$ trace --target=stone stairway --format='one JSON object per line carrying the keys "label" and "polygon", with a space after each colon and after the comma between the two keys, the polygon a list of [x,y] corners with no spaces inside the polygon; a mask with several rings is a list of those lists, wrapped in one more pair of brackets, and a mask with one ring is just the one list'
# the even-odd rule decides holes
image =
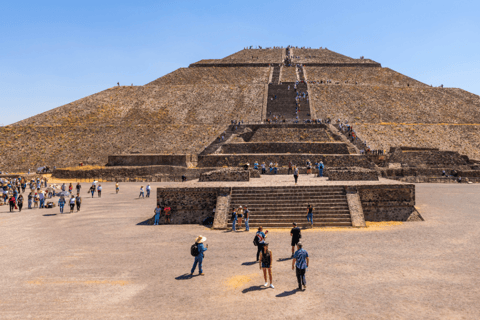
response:
{"label": "stone stairway", "polygon": [[231,217],[231,208],[247,205],[250,211],[250,228],[256,228],[260,226],[271,228],[276,227],[290,228],[295,221],[300,227],[306,227],[310,225],[307,221],[307,205],[309,204],[315,207],[313,217],[315,227],[332,226],[351,226],[352,224],[348,205],[344,187],[322,186],[291,186],[292,187],[257,187],[233,188],[230,202],[228,227],[231,228],[232,224]]}
{"label": "stone stairway", "polygon": [[280,67],[279,65],[275,65],[273,70],[272,77],[272,84],[278,84],[280,79]]}

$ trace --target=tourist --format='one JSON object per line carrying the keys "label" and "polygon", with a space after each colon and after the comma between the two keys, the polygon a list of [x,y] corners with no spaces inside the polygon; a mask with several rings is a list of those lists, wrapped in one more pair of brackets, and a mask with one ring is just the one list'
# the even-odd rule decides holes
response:
{"label": "tourist", "polygon": [[298,169],[296,166],[293,166],[294,176],[295,181],[295,185],[297,185],[298,179],[299,170]]}
{"label": "tourist", "polygon": [[278,172],[278,163],[275,163],[274,166],[273,170],[274,168],[274,174],[277,174]]}
{"label": "tourist", "polygon": [[169,223],[170,225],[171,221],[171,208],[167,206],[165,208],[164,206],[165,222],[165,223]]}
{"label": "tourist", "polygon": [[244,213],[245,221],[245,225],[246,231],[249,231],[249,211],[247,206],[245,206]]}
{"label": "tourist", "polygon": [[321,160],[318,164],[318,177],[323,177],[323,175],[324,165],[322,161]]}
{"label": "tourist", "polygon": [[77,195],[75,199],[76,206],[77,208],[77,212],[79,212],[81,207],[81,204],[82,200],[80,196],[80,193],[77,193]]}
{"label": "tourist", "polygon": [[157,208],[154,209],[155,216],[154,221],[154,225],[158,225],[159,223],[160,216],[161,212],[161,209],[160,204],[157,204]]}
{"label": "tourist", "polygon": [[187,179],[184,173],[181,178],[181,179],[182,182],[186,182]]}
{"label": "tourist", "polygon": [[73,213],[74,212],[75,204],[75,198],[72,194],[71,197],[69,201],[70,209],[70,213]]}
{"label": "tourist", "polygon": [[265,282],[264,286],[268,288],[267,275],[267,269],[268,271],[270,283],[270,286],[273,290],[274,286],[273,287],[272,273],[272,267],[273,257],[272,253],[268,248],[268,243],[264,243],[262,253],[261,251],[260,257],[260,261],[259,263],[260,269],[263,269],[263,273]]}
{"label": "tourist", "polygon": [[[298,228],[296,223],[294,221],[293,223],[293,227],[291,230],[291,235],[292,257],[293,257],[295,251],[295,247],[299,242],[301,238],[301,232],[300,228]],[[298,246],[297,249],[298,251]]]}
{"label": "tourist", "polygon": [[147,193],[146,197],[149,198],[150,197],[151,189],[150,185],[148,183],[146,189]]}
{"label": "tourist", "polygon": [[261,166],[262,170],[262,174],[265,174],[266,172],[265,162],[263,162]]}
{"label": "tourist", "polygon": [[258,163],[256,160],[254,163],[254,169],[257,170],[258,170]]}
{"label": "tourist", "polygon": [[[66,190],[66,186],[64,182],[61,187],[61,189],[64,193]],[[39,189],[38,187],[37,189]]]}
{"label": "tourist", "polygon": [[90,190],[92,198],[94,197],[95,190],[95,186],[93,183],[92,186],[91,185]]}
{"label": "tourist", "polygon": [[307,221],[311,223],[311,227],[313,228],[313,213],[314,207],[309,204],[307,208],[308,208],[307,219]]}
{"label": "tourist", "polygon": [[79,182],[78,184],[77,182],[76,189],[77,194],[79,194],[81,190],[81,186]]}
{"label": "tourist", "polygon": [[38,208],[44,208],[45,206],[45,199],[44,192],[42,191],[40,191],[39,196],[39,203],[40,207]]}
{"label": "tourist", "polygon": [[287,174],[290,175],[288,174],[292,174],[293,171],[292,168],[293,165],[291,161],[289,161],[288,166],[288,170]]}
{"label": "tourist", "polygon": [[243,215],[243,210],[242,206],[239,206],[239,207],[237,211],[237,220],[238,226],[236,226],[236,229],[241,228]]}
{"label": "tourist", "polygon": [[63,214],[64,206],[66,202],[64,198],[64,196],[61,196],[58,202],[59,207],[60,209],[60,213]]}
{"label": "tourist", "polygon": [[17,200],[17,205],[20,213],[22,211],[23,203],[23,195],[19,195],[18,199]]}
{"label": "tourist", "polygon": [[39,197],[38,193],[35,193],[34,200],[34,208],[38,208],[39,204]]}
{"label": "tourist", "polygon": [[307,175],[310,174],[311,174],[311,164],[310,160],[308,160],[306,161],[307,171]]}
{"label": "tourist", "polygon": [[298,242],[297,247],[300,249],[295,252],[292,262],[292,270],[296,269],[296,275],[298,283],[298,290],[302,290],[302,286],[303,284],[303,289],[306,289],[306,282],[305,273],[308,267],[309,263],[309,258],[308,253],[307,251],[303,249],[303,244],[300,242]]}
{"label": "tourist", "polygon": [[9,200],[9,204],[10,212],[13,212],[16,207],[16,201],[14,196],[12,194]]}
{"label": "tourist", "polygon": [[195,242],[196,250],[195,260],[193,266],[191,270],[191,274],[192,276],[198,264],[199,271],[199,275],[203,276],[204,275],[202,267],[204,255],[204,253],[208,248],[208,243],[205,248],[203,244],[206,240],[206,237],[202,237],[201,235],[196,238]]}
{"label": "tourist", "polygon": [[232,208],[232,217],[231,215],[232,221],[232,231],[236,231],[237,214],[236,210],[234,209],[236,208]]}
{"label": "tourist", "polygon": [[72,183],[70,183],[69,188],[69,192],[71,195],[73,188],[73,187]]}
{"label": "tourist", "polygon": [[118,194],[119,190],[119,185],[117,181],[115,186],[116,194]]}
{"label": "tourist", "polygon": [[28,201],[28,209],[32,209],[33,196],[31,191],[28,195],[27,199]]}
{"label": "tourist", "polygon": [[257,251],[256,260],[258,263],[260,254],[263,250],[263,245],[264,247],[266,237],[268,233],[268,229],[264,234],[263,229],[263,228],[264,227],[260,226],[256,234],[258,246],[257,247]]}
{"label": "tourist", "polygon": [[143,186],[141,186],[140,190],[139,199],[140,197],[144,198],[144,191]]}
{"label": "tourist", "polygon": [[102,185],[101,187],[100,183],[97,189],[98,193],[98,197],[101,198],[102,189]]}

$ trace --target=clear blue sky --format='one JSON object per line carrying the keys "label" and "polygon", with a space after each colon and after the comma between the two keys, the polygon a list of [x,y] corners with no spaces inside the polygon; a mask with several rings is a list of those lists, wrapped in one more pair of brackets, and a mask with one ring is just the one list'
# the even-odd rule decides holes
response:
{"label": "clear blue sky", "polygon": [[117,83],[143,85],[180,67],[187,67],[190,63],[207,58],[221,58],[250,45],[274,46],[289,45],[324,47],[355,58],[363,56],[428,84],[458,87],[480,95],[480,1],[328,1],[100,1],[3,1],[0,7],[0,124],[7,125],[111,87]]}

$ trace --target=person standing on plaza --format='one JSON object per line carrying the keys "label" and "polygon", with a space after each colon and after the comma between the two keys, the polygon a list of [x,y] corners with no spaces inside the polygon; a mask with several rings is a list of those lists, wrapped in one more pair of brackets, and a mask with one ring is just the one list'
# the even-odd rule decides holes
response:
{"label": "person standing on plaza", "polygon": [[[61,187],[61,189],[63,192],[66,191],[66,186],[64,182]],[[38,187],[37,189],[39,189]]]}
{"label": "person standing on plaza", "polygon": [[313,228],[313,213],[314,207],[309,204],[307,208],[308,209],[307,216],[307,221],[311,223],[311,227]]}
{"label": "person standing on plaza", "polygon": [[154,221],[154,225],[158,225],[159,223],[160,215],[162,210],[159,203],[158,205],[157,203],[157,208],[154,209],[155,216]]}
{"label": "person standing on plaza", "polygon": [[143,188],[145,187],[141,186],[140,190],[139,199],[140,197],[144,198],[144,189]]}
{"label": "person standing on plaza", "polygon": [[149,198],[150,197],[151,189],[150,185],[148,184],[147,183],[146,190],[147,194],[146,197]]}
{"label": "person standing on plaza", "polygon": [[258,246],[257,247],[256,261],[258,262],[260,253],[263,251],[263,247],[265,243],[265,240],[267,236],[268,232],[268,229],[264,234],[263,229],[263,228],[264,227],[260,226],[256,234]]}
{"label": "person standing on plaza", "polygon": [[164,207],[165,221],[166,225],[167,223],[170,224],[171,222],[171,207],[167,206]]}
{"label": "person standing on plaza", "polygon": [[77,194],[79,194],[81,190],[81,186],[79,182],[78,184],[77,182],[76,189]]}
{"label": "person standing on plaza", "polygon": [[196,238],[194,246],[192,246],[192,253],[195,257],[194,263],[192,268],[191,270],[191,274],[192,276],[198,264],[199,271],[199,275],[203,276],[204,275],[203,270],[203,266],[204,252],[208,250],[208,245],[207,243],[206,248],[203,243],[206,241],[206,237],[202,237],[201,235]]}
{"label": "person standing on plaza", "polygon": [[299,170],[298,169],[296,166],[293,166],[294,177],[295,181],[295,185],[297,185],[298,179]]}
{"label": "person standing on plaza", "polygon": [[260,257],[260,261],[259,263],[260,269],[263,269],[263,273],[265,282],[264,286],[266,287],[268,286],[267,275],[267,271],[268,269],[268,273],[270,282],[270,287],[273,289],[272,271],[273,257],[272,253],[268,248],[268,243],[264,243],[262,253],[261,251]]}
{"label": "person standing on plaza", "polygon": [[69,200],[70,209],[70,213],[73,213],[74,212],[75,204],[75,198],[72,194],[71,197]]}
{"label": "person standing on plaza", "polygon": [[69,188],[69,193],[72,194],[73,188],[72,182],[71,184],[70,182],[69,186],[68,190]]}
{"label": "person standing on plaza", "polygon": [[62,213],[63,215],[64,207],[64,206],[66,202],[64,197],[62,196],[61,196],[58,202],[59,207],[61,215]]}
{"label": "person standing on plaza", "polygon": [[303,284],[303,289],[306,289],[306,282],[305,273],[309,265],[309,258],[308,253],[307,251],[303,249],[303,245],[300,241],[297,245],[299,249],[295,253],[292,262],[292,270],[296,269],[296,274],[298,285],[298,290],[302,290],[302,286]]}
{"label": "person standing on plaza", "polygon": [[236,212],[235,208],[232,208],[232,231],[236,231],[237,216],[237,212]]}
{"label": "person standing on plaza", "polygon": [[102,187],[99,183],[99,185],[97,189],[98,193],[98,197],[101,198],[102,191]]}
{"label": "person standing on plaza", "polygon": [[16,206],[16,204],[15,197],[12,195],[9,200],[10,213],[11,212],[13,212]]}
{"label": "person standing on plaza", "polygon": [[92,198],[94,197],[95,189],[95,185],[91,184],[93,185],[90,187],[90,190]]}
{"label": "person standing on plaza", "polygon": [[[298,228],[296,223],[294,221],[293,223],[293,227],[291,230],[291,234],[292,240],[291,238],[292,253],[292,257],[294,256],[295,248],[296,245],[300,242],[301,236],[301,232],[300,228]],[[297,249],[298,251],[298,247],[297,245]]]}
{"label": "person standing on plaza", "polygon": [[28,203],[28,209],[32,209],[33,196],[31,191],[28,195],[27,199]]}
{"label": "person standing on plaza", "polygon": [[79,212],[81,207],[81,204],[82,200],[80,196],[80,193],[77,193],[77,195],[75,199],[77,210],[77,212]]}
{"label": "person standing on plaza", "polygon": [[17,201],[17,205],[20,213],[22,211],[23,203],[23,195],[20,194],[18,197]]}
{"label": "person standing on plaza", "polygon": [[323,175],[324,165],[322,161],[321,160],[318,164],[318,177],[323,177]]}
{"label": "person standing on plaza", "polygon": [[120,193],[119,192],[119,186],[118,182],[116,182],[115,189],[116,190],[116,194]]}
{"label": "person standing on plaza", "polygon": [[40,204],[39,208],[44,208],[45,206],[45,196],[43,191],[40,191],[39,194],[39,198]]}
{"label": "person standing on plaza", "polygon": [[246,231],[249,231],[249,211],[247,206],[245,206],[244,213],[245,221],[245,225]]}
{"label": "person standing on plaza", "polygon": [[243,210],[242,206],[239,206],[239,207],[237,211],[238,225],[236,225],[236,229],[241,228],[243,215]]}

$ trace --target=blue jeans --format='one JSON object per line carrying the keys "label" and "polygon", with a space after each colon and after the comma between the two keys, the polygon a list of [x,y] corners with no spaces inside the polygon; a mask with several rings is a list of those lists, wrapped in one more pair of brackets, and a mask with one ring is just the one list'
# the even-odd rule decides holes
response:
{"label": "blue jeans", "polygon": [[192,268],[191,270],[192,275],[196,269],[197,263],[199,268],[199,273],[203,273],[202,265],[203,261],[203,254],[199,254],[199,255],[195,257],[194,263]]}
{"label": "blue jeans", "polygon": [[32,209],[32,200],[28,200],[28,209]]}
{"label": "blue jeans", "polygon": [[147,197],[150,197],[150,190],[147,190]]}
{"label": "blue jeans", "polygon": [[247,219],[245,219],[245,223],[246,231],[249,231],[249,218]]}
{"label": "blue jeans", "polygon": [[93,189],[91,192],[92,196],[93,199],[94,193]]}
{"label": "blue jeans", "polygon": [[311,223],[312,225],[313,223],[313,214],[307,214],[307,221]]}
{"label": "blue jeans", "polygon": [[140,192],[139,198],[142,197],[144,198],[144,192]]}
{"label": "blue jeans", "polygon": [[232,230],[235,231],[236,231],[236,225],[237,219],[234,219],[232,223]]}
{"label": "blue jeans", "polygon": [[59,205],[60,211],[60,213],[63,213],[64,207],[64,205]]}
{"label": "blue jeans", "polygon": [[159,223],[159,221],[160,215],[157,215],[156,213],[155,218],[154,225],[158,225]]}
{"label": "blue jeans", "polygon": [[318,177],[323,177],[323,169],[319,169]]}

